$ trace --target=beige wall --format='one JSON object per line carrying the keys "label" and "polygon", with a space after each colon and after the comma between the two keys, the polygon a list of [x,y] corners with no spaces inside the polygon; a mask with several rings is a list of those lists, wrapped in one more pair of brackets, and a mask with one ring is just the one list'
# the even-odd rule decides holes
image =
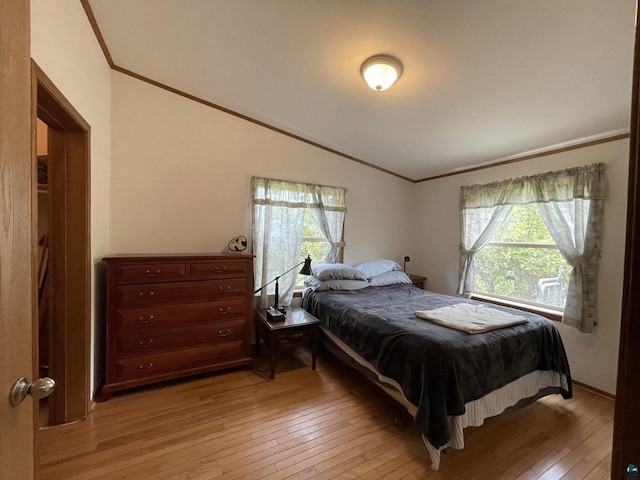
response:
{"label": "beige wall", "polygon": [[[610,392],[614,392],[618,342],[623,267],[628,141],[621,141],[413,185],[407,182],[334,155],[167,92],[116,72],[110,71],[78,0],[32,0],[32,56],[91,126],[92,221],[91,226],[92,255],[95,263],[104,255],[117,253],[222,252],[230,238],[240,234],[250,235],[249,200],[249,177],[256,175],[341,186],[349,188],[345,260],[349,263],[386,256],[401,263],[403,255],[411,255],[410,272],[427,275],[429,288],[444,293],[454,293],[457,279],[459,230],[458,197],[460,185],[485,182],[597,162],[609,163],[610,196],[606,204],[606,230],[602,254],[599,301],[600,324],[593,334],[583,334],[560,325],[575,379]],[[92,291],[95,315],[103,316],[103,307],[95,293],[104,291],[93,273]]]}
{"label": "beige wall", "polygon": [[[79,0],[31,0],[31,23],[32,57],[71,103],[91,126],[91,252],[94,263],[109,251],[109,214],[111,139],[111,75],[110,70]],[[100,297],[96,298],[96,293],[104,290],[95,283],[98,278],[92,268],[92,286],[93,326],[103,313]],[[102,342],[96,342],[95,327],[92,349],[92,364],[95,357],[94,347]],[[94,386],[92,374],[92,392]]]}
{"label": "beige wall", "polygon": [[615,391],[624,248],[628,141],[624,140],[414,185],[180,97],[117,72],[112,72],[113,108],[113,127],[110,252],[115,253],[158,253],[223,252],[230,238],[240,234],[250,236],[249,185],[251,175],[264,176],[348,187],[349,195],[345,232],[346,243],[345,262],[352,263],[385,256],[401,263],[403,255],[411,255],[408,271],[428,276],[429,289],[453,295],[457,283],[459,230],[458,199],[460,185],[479,183],[599,162],[607,163],[610,192],[605,208],[606,227],[601,264],[599,301],[600,323],[592,335],[558,325],[566,346],[575,379],[609,392]]}
{"label": "beige wall", "polygon": [[604,144],[508,165],[481,170],[417,184],[415,202],[415,252],[411,264],[411,271],[428,276],[429,289],[446,294],[454,294],[457,287],[459,231],[459,189],[461,185],[480,184],[509,178],[601,162],[608,164],[609,197],[605,204],[605,231],[600,269],[598,302],[600,322],[593,334],[585,334],[558,324],[566,348],[574,379],[611,393],[615,391],[621,308],[626,214],[626,196],[629,141],[623,140]]}
{"label": "beige wall", "polygon": [[348,188],[348,211],[345,223],[345,261],[352,263],[383,256],[400,262],[408,247],[409,213],[413,184],[282,135],[168,92],[117,72],[113,72],[113,142],[110,249],[112,253],[154,253],[223,252],[232,237],[243,234],[250,238],[250,216],[249,193],[251,175],[339,186]]}

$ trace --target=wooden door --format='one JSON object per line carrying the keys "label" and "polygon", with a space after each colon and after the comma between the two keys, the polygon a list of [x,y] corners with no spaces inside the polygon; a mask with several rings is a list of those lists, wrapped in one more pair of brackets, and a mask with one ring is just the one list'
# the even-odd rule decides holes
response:
{"label": "wooden door", "polygon": [[33,381],[33,324],[32,283],[33,277],[31,257],[32,251],[32,193],[31,178],[33,165],[32,156],[32,117],[30,43],[30,0],[1,0],[0,5],[0,104],[0,398],[0,477],[15,480],[31,479],[34,475],[34,402],[29,398],[17,406],[11,406],[8,400],[10,388],[17,379],[24,376]]}

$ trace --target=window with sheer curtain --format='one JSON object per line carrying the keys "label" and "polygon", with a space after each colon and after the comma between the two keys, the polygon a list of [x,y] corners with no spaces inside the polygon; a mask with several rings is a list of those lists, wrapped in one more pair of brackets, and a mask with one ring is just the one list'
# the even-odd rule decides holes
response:
{"label": "window with sheer curtain", "polygon": [[[469,295],[490,285],[494,287],[502,281],[500,288],[506,291],[510,288],[509,283],[518,281],[516,259],[531,263],[534,255],[545,256],[547,267],[552,265],[554,269],[548,276],[535,279],[536,301],[542,299],[542,303],[554,303],[562,309],[562,322],[585,332],[591,332],[597,321],[597,280],[603,230],[603,208],[606,195],[606,180],[604,163],[502,181],[485,185],[462,186],[460,200],[461,222],[460,265],[458,294]],[[508,249],[517,249],[510,256],[512,264],[504,264],[504,272],[486,274],[489,250],[478,253],[485,248],[499,250],[504,258]],[[526,223],[519,234],[513,222]],[[538,227],[535,223],[543,223],[547,232]]]}
{"label": "window with sheer curtain", "polygon": [[507,219],[497,232],[496,236],[475,255],[475,292],[530,304],[534,307],[541,307],[560,314],[565,306],[568,280],[571,267],[558,248],[547,228],[536,204],[513,205]]}
{"label": "window with sheer curtain", "polygon": [[[260,286],[266,284],[310,255],[314,263],[335,263],[340,257],[341,250],[344,246],[342,235],[347,199],[347,188],[334,187],[258,177],[253,177],[251,181],[253,252],[256,256],[255,269],[255,285]],[[295,270],[280,278],[280,303],[287,305],[291,302],[298,278]],[[260,306],[264,308],[267,304],[267,296],[274,294],[274,284],[260,291]],[[320,259],[313,255],[324,255]]]}

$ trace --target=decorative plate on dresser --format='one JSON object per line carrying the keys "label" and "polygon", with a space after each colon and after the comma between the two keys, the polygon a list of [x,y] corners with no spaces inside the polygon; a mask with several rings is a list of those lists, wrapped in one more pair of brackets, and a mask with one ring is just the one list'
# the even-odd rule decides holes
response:
{"label": "decorative plate on dresser", "polygon": [[241,254],[220,255],[112,256],[103,259],[107,266],[106,369],[106,379],[102,389],[102,400],[108,400],[113,392],[170,379],[252,363],[250,345],[253,293],[253,256]]}

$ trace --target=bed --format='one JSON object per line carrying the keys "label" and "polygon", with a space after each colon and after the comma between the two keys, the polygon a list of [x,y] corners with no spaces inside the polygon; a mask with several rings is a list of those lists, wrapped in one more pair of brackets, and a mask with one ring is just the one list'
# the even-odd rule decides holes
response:
{"label": "bed", "polygon": [[464,446],[463,427],[481,425],[485,418],[497,415],[508,409],[521,407],[549,394],[561,394],[566,400],[572,396],[571,375],[562,340],[552,321],[537,315],[493,305],[496,310],[525,316],[527,323],[473,335],[439,325],[415,316],[415,312],[435,309],[463,303],[481,304],[472,300],[433,293],[408,284],[399,284],[348,291],[322,291],[304,290],[303,308],[318,318],[326,341],[372,374],[381,387],[407,408],[420,430],[431,459],[431,467],[436,470],[440,467],[440,452],[447,447],[460,448]]}

